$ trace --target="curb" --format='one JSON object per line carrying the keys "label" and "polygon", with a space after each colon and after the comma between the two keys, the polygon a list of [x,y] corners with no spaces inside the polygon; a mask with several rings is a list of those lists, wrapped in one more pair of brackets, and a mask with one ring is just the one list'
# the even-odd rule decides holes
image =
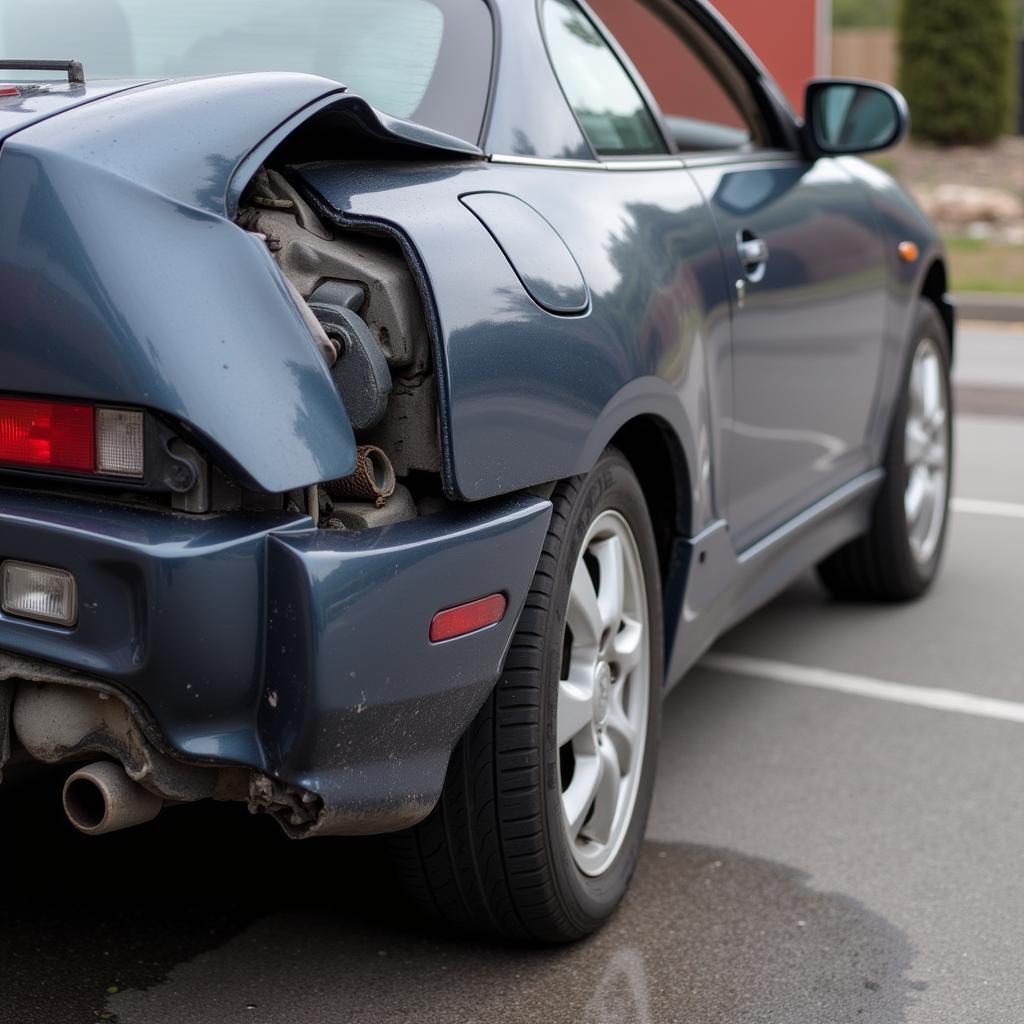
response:
{"label": "curb", "polygon": [[953,297],[958,319],[987,321],[1024,323],[1024,294],[972,293],[957,293]]}
{"label": "curb", "polygon": [[964,385],[960,384],[955,386],[955,413],[982,416],[1007,417],[1024,418],[1024,389],[1019,389],[982,385]]}

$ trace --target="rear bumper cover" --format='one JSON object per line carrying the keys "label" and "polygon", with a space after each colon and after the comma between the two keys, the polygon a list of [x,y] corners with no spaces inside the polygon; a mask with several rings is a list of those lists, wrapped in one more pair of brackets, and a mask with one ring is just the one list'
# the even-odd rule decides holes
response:
{"label": "rear bumper cover", "polygon": [[[450,752],[495,683],[541,551],[552,506],[545,500],[523,496],[457,509],[399,525],[355,534],[317,531],[306,516],[237,515],[195,518],[26,494],[6,493],[0,515],[0,556],[68,569],[78,580],[79,624],[69,630],[0,616],[0,649],[72,669],[113,686],[145,710],[173,754],[192,762],[244,766],[320,795],[324,808],[317,831],[366,835],[400,828],[425,817],[440,793]],[[430,644],[427,629],[436,610],[499,591],[509,598],[507,617],[495,626],[446,643]]]}

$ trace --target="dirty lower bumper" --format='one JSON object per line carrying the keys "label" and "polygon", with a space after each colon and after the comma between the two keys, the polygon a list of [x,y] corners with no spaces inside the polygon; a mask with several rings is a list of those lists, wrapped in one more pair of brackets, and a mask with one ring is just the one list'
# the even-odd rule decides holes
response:
{"label": "dirty lower bumper", "polygon": [[[191,762],[243,766],[320,796],[323,806],[316,832],[362,834],[395,830],[427,814],[439,794],[451,750],[495,682],[540,554],[550,515],[550,502],[522,496],[470,506],[390,527],[358,533],[320,532],[303,516],[229,515],[202,519],[7,492],[0,512],[0,558],[36,562],[72,571],[79,587],[80,619],[72,629],[30,623],[0,614],[0,650],[71,669],[113,686],[142,708],[171,752]],[[499,591],[508,596],[509,611],[499,625],[439,645],[428,642],[428,626],[436,610]]]}

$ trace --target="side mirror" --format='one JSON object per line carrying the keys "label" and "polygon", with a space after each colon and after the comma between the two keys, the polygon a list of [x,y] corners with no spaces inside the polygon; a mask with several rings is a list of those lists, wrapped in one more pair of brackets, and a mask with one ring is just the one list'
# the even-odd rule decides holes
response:
{"label": "side mirror", "polygon": [[815,155],[840,155],[861,154],[883,150],[895,145],[906,136],[909,126],[909,112],[905,99],[897,90],[884,85],[854,80],[822,79],[809,82],[806,90],[804,134],[808,149]]}

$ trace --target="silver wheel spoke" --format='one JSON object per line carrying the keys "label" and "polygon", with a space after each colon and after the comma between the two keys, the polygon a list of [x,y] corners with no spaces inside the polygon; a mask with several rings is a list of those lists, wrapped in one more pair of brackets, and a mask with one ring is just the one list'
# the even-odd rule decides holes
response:
{"label": "silver wheel spoke", "polygon": [[593,685],[589,689],[568,680],[564,680],[559,683],[557,714],[557,744],[559,748],[583,731],[592,727],[593,721]]}
{"label": "silver wheel spoke", "polygon": [[600,643],[602,631],[602,622],[597,593],[584,561],[580,559],[577,564],[571,584],[567,620],[576,642],[596,646]]}
{"label": "silver wheel spoke", "polygon": [[643,625],[639,621],[626,617],[623,621],[623,626],[612,639],[610,651],[612,658],[618,667],[620,676],[624,678],[639,664],[642,658],[645,638]]}
{"label": "silver wheel spoke", "polygon": [[936,482],[927,477],[922,489],[922,497],[920,510],[916,521],[930,525],[934,515],[938,488]]}
{"label": "silver wheel spoke", "polygon": [[910,389],[910,414],[915,418],[920,417],[924,406],[923,383],[920,361],[916,359],[911,372]]}
{"label": "silver wheel spoke", "polygon": [[908,523],[912,526],[919,522],[927,488],[927,483],[923,474],[915,467],[911,475],[905,498],[905,509]]}
{"label": "silver wheel spoke", "polygon": [[920,341],[911,367],[904,449],[907,474],[904,502],[909,544],[914,557],[921,563],[927,562],[933,555],[941,537],[945,518],[949,468],[948,397],[941,355],[935,342],[927,337]]}
{"label": "silver wheel spoke", "polygon": [[607,736],[614,745],[622,773],[627,774],[632,771],[634,754],[637,738],[636,729],[629,720],[622,705],[623,687],[620,683],[613,695],[608,720],[605,727]]}
{"label": "silver wheel spoke", "polygon": [[921,461],[929,445],[929,436],[922,428],[920,423],[916,420],[908,420],[905,445],[905,462],[908,467],[912,467]]}
{"label": "silver wheel spoke", "polygon": [[596,753],[582,757],[577,757],[573,778],[568,789],[562,794],[562,803],[569,835],[574,839],[578,836],[598,792],[604,770],[604,760]]}
{"label": "silver wheel spoke", "polygon": [[931,443],[923,455],[922,460],[923,464],[933,471],[945,471],[946,465],[946,449],[944,443]]}
{"label": "silver wheel spoke", "polygon": [[601,625],[605,630],[616,628],[621,620],[623,613],[624,585],[624,559],[621,539],[614,535],[605,540],[593,545],[591,550],[598,562],[600,573],[598,599]]}
{"label": "silver wheel spoke", "polygon": [[942,409],[942,390],[941,373],[938,361],[934,354],[929,352],[921,361],[921,382],[920,389],[922,397],[922,411],[925,422],[929,424]]}
{"label": "silver wheel spoke", "polygon": [[614,745],[606,739],[598,745],[598,755],[601,766],[598,783],[594,798],[592,815],[582,832],[589,838],[599,843],[607,843],[611,837],[619,802],[622,774]]}

